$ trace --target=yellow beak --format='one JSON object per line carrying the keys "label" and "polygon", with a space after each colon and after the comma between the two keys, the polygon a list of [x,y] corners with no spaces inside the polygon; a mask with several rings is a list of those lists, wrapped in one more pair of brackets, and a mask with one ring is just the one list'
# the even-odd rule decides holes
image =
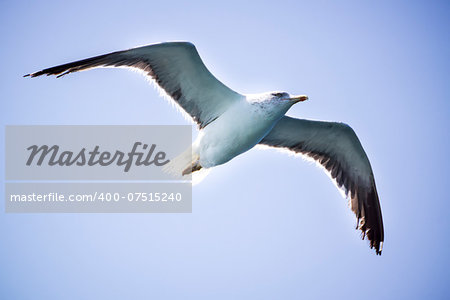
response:
{"label": "yellow beak", "polygon": [[297,95],[299,96],[295,96],[288,99],[288,100],[293,101],[296,103],[299,102],[308,100],[308,96],[304,95]]}

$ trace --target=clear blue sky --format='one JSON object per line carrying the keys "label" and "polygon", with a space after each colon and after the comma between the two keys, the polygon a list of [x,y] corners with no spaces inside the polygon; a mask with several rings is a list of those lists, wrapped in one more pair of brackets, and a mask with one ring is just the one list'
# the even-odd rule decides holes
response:
{"label": "clear blue sky", "polygon": [[[7,299],[391,299],[449,299],[450,200],[448,190],[450,108],[449,19],[449,1],[308,1],[276,1],[255,3],[240,1],[168,3],[164,1],[2,1],[0,5],[1,115],[2,126],[6,124],[186,124],[185,120],[138,74],[124,70],[97,70],[76,74],[57,80],[53,78],[24,79],[22,75],[46,67],[144,44],[172,40],[187,40],[194,43],[209,69],[225,83],[239,92],[248,93],[276,90],[309,94],[310,101],[295,105],[287,114],[298,117],[346,122],[356,130],[370,158],[375,174],[385,222],[385,247],[381,257],[375,255],[354,229],[355,220],[344,200],[326,175],[312,164],[272,151],[252,150],[213,171],[194,191],[193,214],[0,214],[0,298]],[[0,151],[4,156],[4,133],[1,129]]]}

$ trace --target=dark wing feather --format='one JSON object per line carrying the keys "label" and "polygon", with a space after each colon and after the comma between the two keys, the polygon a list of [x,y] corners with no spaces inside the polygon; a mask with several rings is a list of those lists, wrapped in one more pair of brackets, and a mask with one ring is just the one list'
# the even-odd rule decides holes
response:
{"label": "dark wing feather", "polygon": [[350,199],[351,208],[357,218],[357,228],[362,231],[362,239],[366,237],[370,242],[370,247],[375,248],[376,254],[381,254],[384,237],[384,231],[381,210],[373,174],[368,158],[359,140],[351,127],[342,123],[313,121],[296,119],[284,116],[275,126],[272,130],[259,144],[280,148],[285,148],[300,154],[306,155],[322,165],[327,170],[329,174]]}
{"label": "dark wing feather", "polygon": [[179,105],[186,111],[201,128],[207,125],[218,117],[234,102],[244,97],[230,89],[214,77],[203,63],[194,45],[187,42],[168,42],[141,47],[123,51],[119,51],[45,69],[25,76],[57,75],[60,77],[70,73],[101,67],[128,67],[141,70],[152,79]]}

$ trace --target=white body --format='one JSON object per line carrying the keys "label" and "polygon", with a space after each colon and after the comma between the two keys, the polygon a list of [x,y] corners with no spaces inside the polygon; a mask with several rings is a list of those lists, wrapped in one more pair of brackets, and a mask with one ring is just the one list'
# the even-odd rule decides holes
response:
{"label": "white body", "polygon": [[264,108],[264,104],[257,102],[253,102],[256,96],[249,95],[244,101],[236,102],[224,113],[217,119],[201,130],[198,137],[193,145],[193,155],[199,157],[199,162],[202,167],[207,168],[213,167],[227,162],[236,156],[252,148],[262,140],[271,130],[279,120],[286,112],[288,108],[270,112]]}

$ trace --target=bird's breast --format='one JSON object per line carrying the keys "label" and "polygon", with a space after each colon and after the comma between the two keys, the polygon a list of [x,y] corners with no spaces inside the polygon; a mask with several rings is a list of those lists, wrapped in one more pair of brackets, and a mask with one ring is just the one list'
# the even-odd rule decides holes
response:
{"label": "bird's breast", "polygon": [[198,138],[194,144],[194,151],[198,153],[200,157],[200,164],[207,168],[222,164],[227,162],[236,156],[254,147],[273,127],[277,121],[270,118],[256,110],[255,111],[251,105],[239,103],[229,109],[217,119],[201,130]]}

